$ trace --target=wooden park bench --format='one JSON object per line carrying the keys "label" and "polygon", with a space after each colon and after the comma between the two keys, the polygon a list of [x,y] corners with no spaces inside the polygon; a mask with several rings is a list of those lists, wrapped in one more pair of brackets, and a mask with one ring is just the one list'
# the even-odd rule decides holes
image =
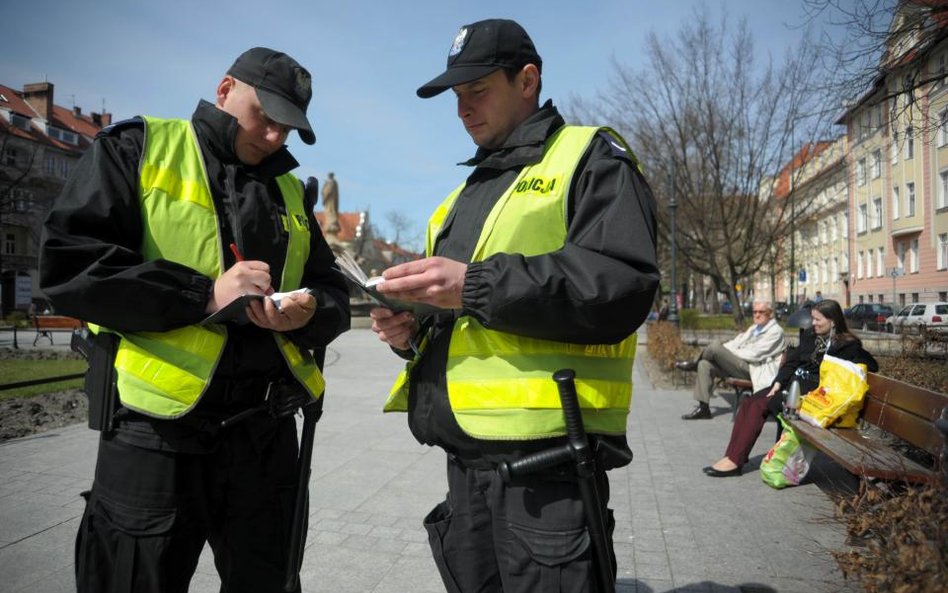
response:
{"label": "wooden park bench", "polygon": [[52,330],[71,330],[85,326],[83,321],[78,319],[66,316],[54,315],[34,315],[32,318],[33,325],[36,332],[33,342],[34,347],[39,340],[44,337],[48,339],[51,345],[54,344]]}
{"label": "wooden park bench", "polygon": [[919,483],[933,482],[944,472],[948,472],[948,446],[945,432],[948,428],[948,395],[936,392],[870,372],[868,378],[869,387],[860,415],[863,422],[876,427],[934,456],[934,468],[928,468],[908,458],[879,437],[872,436],[857,428],[822,428],[813,426],[799,419],[789,421],[800,438],[830,457],[851,473],[859,477]]}
{"label": "wooden park bench", "polygon": [[734,402],[732,412],[732,421],[736,416],[737,410],[743,400],[753,394],[753,383],[749,380],[741,379],[733,377],[728,377],[723,381],[726,385],[734,390]]}

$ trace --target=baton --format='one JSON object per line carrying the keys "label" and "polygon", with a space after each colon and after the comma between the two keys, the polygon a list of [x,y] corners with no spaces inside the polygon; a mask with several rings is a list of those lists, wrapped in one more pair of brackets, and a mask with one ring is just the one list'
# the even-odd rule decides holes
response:
{"label": "baton", "polygon": [[572,369],[560,369],[553,374],[553,379],[557,384],[567,431],[567,444],[533,454],[511,463],[502,462],[498,469],[503,480],[508,483],[514,476],[527,474],[568,462],[574,464],[588,532],[592,548],[594,562],[601,592],[606,593],[615,593],[615,581],[598,490],[595,478],[595,457],[584,428],[574,381],[575,373]]}
{"label": "baton", "polygon": [[301,431],[299,456],[297,463],[297,474],[298,478],[294,514],[289,541],[284,590],[289,593],[294,593],[299,585],[299,574],[302,563],[308,524],[308,486],[311,473],[311,463],[314,444],[315,426],[321,414],[321,409],[318,405],[318,400],[313,400],[301,408],[304,420]]}

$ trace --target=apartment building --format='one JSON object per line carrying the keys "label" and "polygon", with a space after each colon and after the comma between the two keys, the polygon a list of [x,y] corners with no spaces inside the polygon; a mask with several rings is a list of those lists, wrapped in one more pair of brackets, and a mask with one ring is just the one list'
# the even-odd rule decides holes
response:
{"label": "apartment building", "polygon": [[948,47],[945,23],[919,18],[910,2],[900,7],[894,18],[879,75],[868,92],[845,112],[838,123],[845,125],[850,147],[848,158],[851,237],[849,252],[852,263],[849,278],[852,303],[883,302],[898,307],[911,302],[948,300],[948,80],[946,70]]}
{"label": "apartment building", "polygon": [[[846,303],[850,262],[848,257],[849,219],[846,158],[848,150],[848,139],[843,136],[836,139],[807,144],[800,150],[792,161],[793,166],[786,166],[778,178],[775,191],[777,196],[791,202],[796,214],[792,217],[795,221],[791,226],[792,238],[782,244],[784,264],[790,273],[782,275],[782,281],[775,288],[775,300],[787,302],[810,300],[818,294]],[[792,257],[786,252],[792,248]]]}
{"label": "apartment building", "polygon": [[98,130],[111,123],[111,115],[107,113],[83,114],[79,107],[65,108],[54,103],[54,84],[47,82],[25,85],[21,91],[0,84],[0,280],[0,306],[4,315],[13,309],[27,309],[34,298],[38,296],[38,246],[41,226],[53,199],[61,190],[75,163],[89,146]]}

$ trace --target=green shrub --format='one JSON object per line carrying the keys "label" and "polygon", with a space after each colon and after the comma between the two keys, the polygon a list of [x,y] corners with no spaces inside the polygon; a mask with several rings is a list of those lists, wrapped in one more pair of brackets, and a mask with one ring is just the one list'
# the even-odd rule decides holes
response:
{"label": "green shrub", "polygon": [[680,327],[686,329],[696,329],[699,316],[699,312],[695,309],[683,309],[679,311]]}

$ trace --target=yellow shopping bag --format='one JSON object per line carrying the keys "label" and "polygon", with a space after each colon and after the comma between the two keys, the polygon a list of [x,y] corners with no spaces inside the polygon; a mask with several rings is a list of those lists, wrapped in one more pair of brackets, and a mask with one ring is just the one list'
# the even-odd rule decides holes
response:
{"label": "yellow shopping bag", "polygon": [[826,427],[832,425],[844,427],[854,427],[868,387],[866,376],[867,368],[865,364],[855,363],[830,355],[825,355],[820,366],[820,382],[818,387],[804,396],[799,413],[800,418],[815,426]]}

